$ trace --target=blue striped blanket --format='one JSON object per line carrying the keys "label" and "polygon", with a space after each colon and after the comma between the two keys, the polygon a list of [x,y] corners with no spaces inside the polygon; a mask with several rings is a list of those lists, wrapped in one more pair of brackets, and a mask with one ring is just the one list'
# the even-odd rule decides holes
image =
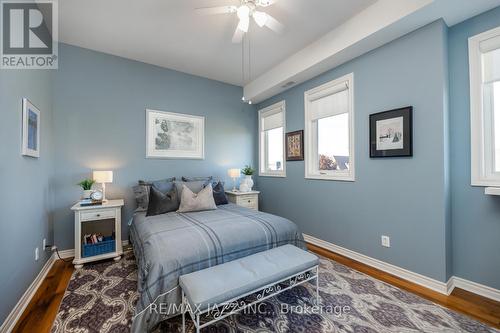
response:
{"label": "blue striped blanket", "polygon": [[170,213],[146,218],[145,213],[137,213],[131,225],[130,232],[138,267],[138,289],[140,296],[137,304],[131,332],[141,332],[150,331],[160,322],[179,314],[179,305],[181,301],[181,292],[177,281],[181,275],[207,268],[286,244],[291,244],[301,248],[305,248],[303,237],[295,224],[284,218],[234,205],[235,204],[219,205],[217,210],[188,213]]}

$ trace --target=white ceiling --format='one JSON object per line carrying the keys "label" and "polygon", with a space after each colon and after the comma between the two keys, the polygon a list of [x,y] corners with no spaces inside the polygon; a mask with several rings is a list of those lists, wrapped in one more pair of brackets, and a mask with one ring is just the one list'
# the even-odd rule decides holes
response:
{"label": "white ceiling", "polygon": [[[250,81],[242,82],[241,63],[241,44],[232,44],[231,40],[237,21],[236,15],[203,16],[196,13],[194,8],[238,4],[238,0],[64,0],[59,2],[59,40],[66,43],[164,67],[241,86]],[[251,24],[250,37],[252,55],[251,73],[253,79],[265,73],[291,55],[297,52],[337,27],[375,2],[377,0],[281,0],[264,10],[286,25],[286,30],[280,36],[266,28],[258,28],[255,24]]]}

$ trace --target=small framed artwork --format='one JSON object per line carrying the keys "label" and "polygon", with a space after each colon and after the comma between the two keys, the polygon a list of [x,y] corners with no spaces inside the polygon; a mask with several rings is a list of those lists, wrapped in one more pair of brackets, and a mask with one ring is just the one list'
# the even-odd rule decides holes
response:
{"label": "small framed artwork", "polygon": [[370,157],[374,158],[383,157],[408,157],[413,155],[412,138],[413,134],[412,115],[413,107],[407,107],[391,110],[370,115]]}
{"label": "small framed artwork", "polygon": [[303,130],[300,130],[292,132],[286,133],[286,161],[299,161],[304,160],[304,148],[303,144],[304,134]]}
{"label": "small framed artwork", "polygon": [[146,109],[146,157],[151,158],[197,159],[204,159],[204,131],[205,117]]}
{"label": "small framed artwork", "polygon": [[27,156],[38,158],[40,157],[40,113],[39,109],[34,106],[27,98],[23,98],[22,103],[22,155]]}

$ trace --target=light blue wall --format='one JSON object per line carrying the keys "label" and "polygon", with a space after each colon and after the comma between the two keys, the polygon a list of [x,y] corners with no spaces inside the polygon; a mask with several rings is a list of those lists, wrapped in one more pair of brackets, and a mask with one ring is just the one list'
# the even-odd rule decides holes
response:
{"label": "light blue wall", "polygon": [[[2,323],[44,265],[50,254],[42,250],[42,240],[46,237],[48,242],[52,242],[52,218],[51,213],[52,193],[50,184],[53,176],[52,104],[51,71],[43,70],[0,70],[0,183],[2,187],[0,194],[0,210],[2,216],[0,222],[0,251],[2,255],[0,273],[1,299],[0,306],[0,323]],[[41,157],[37,159],[21,156],[22,97],[28,98],[41,112]],[[36,262],[34,256],[34,250],[37,246],[40,251],[40,259]]]}
{"label": "light blue wall", "polygon": [[[55,184],[55,240],[61,249],[73,248],[73,217],[69,208],[79,198],[80,190],[75,184],[96,168],[114,170],[115,182],[107,187],[107,196],[111,198],[125,198],[126,202],[123,217],[123,238],[127,239],[128,230],[125,226],[135,206],[132,187],[139,179],[154,179],[186,175],[194,176],[213,175],[225,178],[227,169],[253,163],[253,156],[256,126],[255,110],[241,104],[242,88],[146,64],[63,44],[59,48],[60,60],[55,83],[55,149],[56,153],[55,166],[57,177]],[[205,136],[206,148],[204,160],[165,160],[145,158],[145,108],[206,116],[206,129]]]}
{"label": "light blue wall", "polygon": [[483,187],[471,187],[470,128],[468,42],[469,37],[493,28],[500,26],[500,7],[497,8],[452,27],[449,31],[449,62],[451,125],[451,154],[452,176],[453,263],[454,275],[500,289],[500,197],[486,196]]}
{"label": "light blue wall", "polygon": [[[446,158],[448,113],[446,100],[447,86],[446,26],[442,21],[438,21],[308,81],[260,104],[259,108],[281,100],[286,100],[286,132],[304,128],[304,91],[351,72],[354,74],[356,182],[310,180],[304,179],[304,162],[287,162],[287,178],[258,177],[258,185],[262,193],[261,207],[266,211],[286,217],[296,222],[304,233],[445,282],[450,274],[446,253],[451,251],[451,246],[446,242],[449,231],[449,194],[446,188],[449,171]],[[369,114],[408,105],[414,106],[414,158],[369,159]],[[380,244],[381,235],[391,236],[391,248],[383,248]]]}

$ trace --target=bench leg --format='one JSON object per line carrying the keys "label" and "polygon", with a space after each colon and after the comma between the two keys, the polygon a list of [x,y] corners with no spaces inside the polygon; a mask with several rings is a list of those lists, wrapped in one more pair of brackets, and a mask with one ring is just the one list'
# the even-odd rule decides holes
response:
{"label": "bench leg", "polygon": [[316,305],[319,305],[319,274],[319,266],[317,266],[316,269]]}
{"label": "bench leg", "polygon": [[182,333],[185,333],[185,314],[187,309],[186,308],[185,295],[183,290],[182,292]]}

